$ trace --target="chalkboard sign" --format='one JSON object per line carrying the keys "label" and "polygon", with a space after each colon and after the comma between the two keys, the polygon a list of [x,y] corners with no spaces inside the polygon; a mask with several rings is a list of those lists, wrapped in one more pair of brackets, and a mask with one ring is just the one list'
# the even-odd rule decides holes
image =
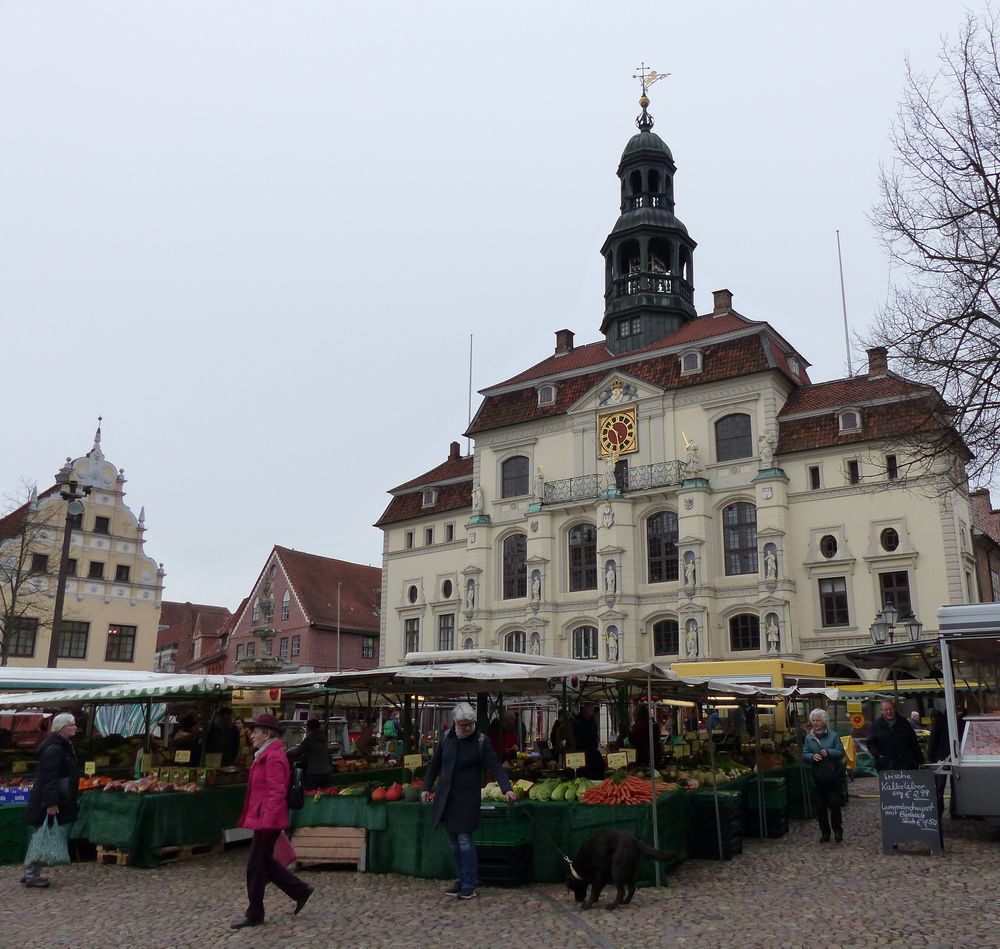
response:
{"label": "chalkboard sign", "polygon": [[879,780],[883,844],[883,852],[889,854],[901,843],[915,843],[928,847],[933,855],[941,855],[941,843],[934,772],[929,771],[909,770],[880,771]]}

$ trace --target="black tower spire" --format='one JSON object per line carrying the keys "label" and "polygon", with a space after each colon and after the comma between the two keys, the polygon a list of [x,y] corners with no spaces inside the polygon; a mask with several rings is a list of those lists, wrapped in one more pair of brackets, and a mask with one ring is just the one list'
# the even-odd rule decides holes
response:
{"label": "black tower spire", "polygon": [[648,86],[664,76],[643,66],[635,77],[642,80],[641,113],[635,121],[639,131],[626,145],[617,172],[621,185],[620,217],[600,250],[605,259],[605,312],[601,327],[611,352],[624,353],[644,347],[670,334],[696,315],[693,303],[693,254],[696,244],[681,221],[674,216],[673,180],[676,168],[669,148],[653,130],[653,118],[649,113]]}

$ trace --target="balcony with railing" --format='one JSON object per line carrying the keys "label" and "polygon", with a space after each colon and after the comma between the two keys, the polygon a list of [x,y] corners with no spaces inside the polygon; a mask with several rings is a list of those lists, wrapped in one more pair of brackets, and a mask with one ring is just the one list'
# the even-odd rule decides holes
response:
{"label": "balcony with railing", "polygon": [[684,302],[693,304],[693,288],[684,278],[679,275],[653,271],[638,271],[613,279],[606,290],[606,298],[608,302],[628,296],[643,294],[670,295],[679,296]]}
{"label": "balcony with railing", "polygon": [[624,494],[678,485],[684,480],[684,464],[675,460],[648,465],[623,468],[615,473],[598,473],[560,480],[546,481],[544,487],[544,500],[546,504],[553,504],[594,499],[609,491],[617,490]]}

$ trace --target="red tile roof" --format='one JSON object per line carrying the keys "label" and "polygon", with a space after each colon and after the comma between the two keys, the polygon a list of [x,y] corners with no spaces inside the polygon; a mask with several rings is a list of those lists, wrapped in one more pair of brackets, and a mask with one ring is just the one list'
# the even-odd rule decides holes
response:
{"label": "red tile roof", "polygon": [[[808,415],[804,417],[784,418],[779,412],[779,437],[776,451],[780,454],[906,436],[922,431],[935,431],[939,426],[930,410],[932,404],[926,398],[904,400],[859,407],[862,422],[860,431],[844,433],[839,432],[839,418],[834,406],[826,413]],[[841,407],[856,406],[860,400],[846,400]]]}
{"label": "red tile roof", "polygon": [[301,552],[276,545],[275,549],[290,583],[310,623],[315,626],[336,628],[338,611],[338,581],[340,584],[340,624],[342,629],[378,633],[380,626],[378,612],[381,582],[381,568],[369,566]]}
{"label": "red tile roof", "polygon": [[[29,502],[25,502],[5,516],[0,519],[0,542],[19,536],[24,529],[25,521],[29,508]],[[38,494],[39,500],[49,497],[59,491],[59,485],[55,485]]]}
{"label": "red tile roof", "polygon": [[231,617],[229,609],[225,607],[167,601],[162,601],[156,645],[158,649],[176,643],[175,669],[180,670],[193,660],[193,640],[197,637],[204,637],[209,642],[217,640]]}
{"label": "red tile roof", "polygon": [[970,503],[972,526],[981,533],[987,536],[996,543],[1000,545],[1000,510],[993,509],[989,488],[982,488],[970,493],[969,499]]}
{"label": "red tile roof", "polygon": [[471,458],[469,461],[469,480],[442,486],[439,490],[436,502],[432,507],[424,507],[422,503],[422,491],[414,491],[394,497],[374,526],[381,527],[393,523],[429,515],[440,514],[456,510],[469,509],[471,514],[472,472]]}
{"label": "red tile roof", "polygon": [[[711,342],[712,335],[706,335],[702,346],[703,370],[699,373],[681,375],[678,354],[663,353],[619,367],[622,374],[651,384],[666,390],[687,388],[773,369],[781,369],[793,382],[797,379],[788,370],[781,340],[762,324],[754,333]],[[486,396],[469,429],[469,435],[565,413],[570,407],[608,375],[611,366],[603,369],[562,380],[557,384],[556,400],[552,405],[538,406],[535,386],[491,395],[491,390],[484,390]],[[741,325],[745,328],[748,322],[740,316]],[[807,379],[803,368],[799,378]],[[725,317],[715,318],[718,325]],[[731,327],[731,320],[724,324]]]}
{"label": "red tile roof", "polygon": [[802,413],[813,412],[843,407],[858,407],[877,400],[898,399],[916,395],[931,395],[934,390],[890,373],[879,377],[859,376],[813,384],[799,389],[791,394],[779,414],[779,419]]}
{"label": "red tile roof", "polygon": [[427,472],[390,490],[391,494],[401,493],[415,488],[435,485],[447,481],[464,478],[471,478],[473,470],[473,456],[468,456],[455,459],[451,458]]}

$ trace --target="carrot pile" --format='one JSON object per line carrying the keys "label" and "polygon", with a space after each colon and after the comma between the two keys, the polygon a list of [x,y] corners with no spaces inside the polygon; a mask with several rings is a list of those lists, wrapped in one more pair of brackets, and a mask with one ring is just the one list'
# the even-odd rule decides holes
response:
{"label": "carrot pile", "polygon": [[652,786],[651,782],[632,775],[621,781],[616,781],[612,778],[607,779],[601,784],[586,791],[580,798],[581,802],[587,804],[643,804],[652,802]]}

